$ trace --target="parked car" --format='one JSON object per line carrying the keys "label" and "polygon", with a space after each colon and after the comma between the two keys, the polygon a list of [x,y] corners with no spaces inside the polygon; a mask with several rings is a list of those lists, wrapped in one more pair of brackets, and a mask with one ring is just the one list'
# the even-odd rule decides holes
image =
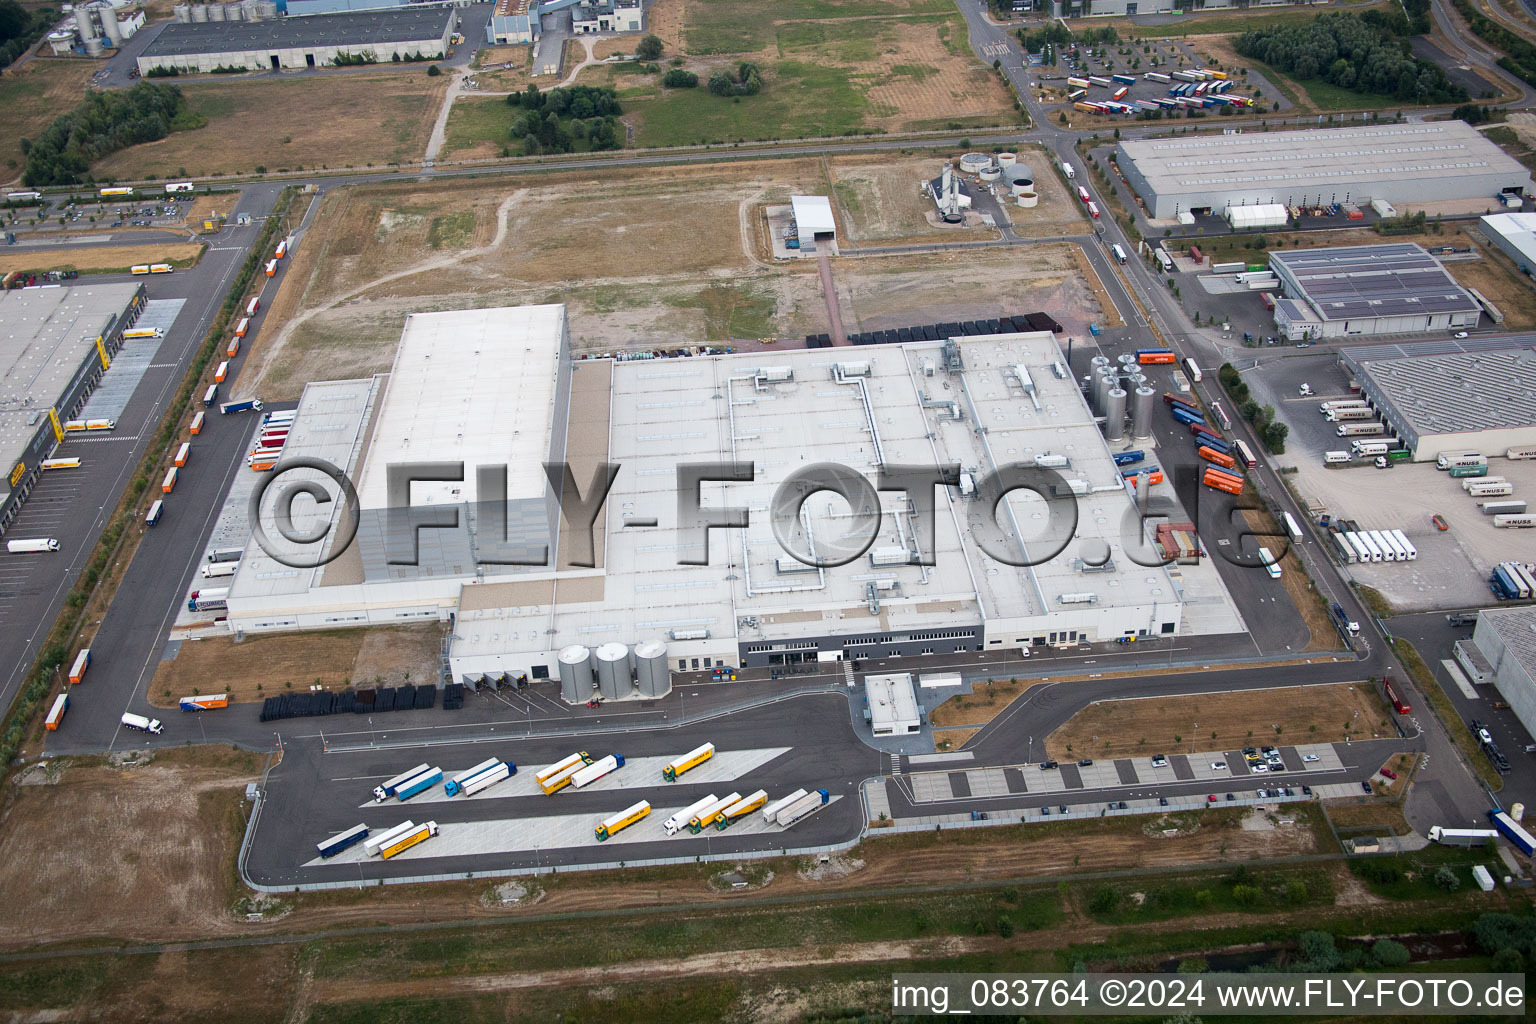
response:
{"label": "parked car", "polygon": [[1158,754],[1160,755],[1154,755],[1151,761],[1152,767],[1157,768],[1161,768],[1168,767],[1168,763],[1167,759],[1164,755]]}
{"label": "parked car", "polygon": [[1211,793],[1208,797],[1208,803],[1213,803],[1217,802],[1217,796]]}
{"label": "parked car", "polygon": [[1397,776],[1396,772],[1389,768],[1384,767],[1380,770],[1380,774],[1388,779],[1396,780]]}
{"label": "parked car", "polygon": [[1374,792],[1370,782],[1367,780],[1361,782],[1361,787],[1364,792],[1369,793]]}
{"label": "parked car", "polygon": [[1315,754],[1307,754],[1302,757],[1303,762],[1309,763],[1313,762],[1317,762],[1320,760],[1320,756]]}
{"label": "parked car", "polygon": [[1227,765],[1225,761],[1215,761],[1210,763],[1211,770],[1227,770]]}
{"label": "parked car", "polygon": [[1235,801],[1235,795],[1229,791],[1226,795],[1226,801]]}
{"label": "parked car", "polygon": [[1302,794],[1308,796],[1312,795],[1312,788],[1308,785],[1302,785]]}
{"label": "parked car", "polygon": [[1084,758],[1086,759],[1080,759],[1077,763],[1079,767],[1085,767],[1090,766],[1094,763],[1092,759]]}
{"label": "parked car", "polygon": [[1058,768],[1058,762],[1051,760],[1043,761],[1039,766],[1040,770],[1050,770]]}
{"label": "parked car", "polygon": [[1168,801],[1166,797],[1159,797],[1159,806],[1168,806]]}

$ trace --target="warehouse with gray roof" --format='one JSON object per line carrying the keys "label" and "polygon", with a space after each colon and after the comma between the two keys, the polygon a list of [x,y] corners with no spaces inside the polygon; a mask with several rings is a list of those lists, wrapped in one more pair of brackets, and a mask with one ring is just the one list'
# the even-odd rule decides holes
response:
{"label": "warehouse with gray roof", "polygon": [[1145,203],[1150,218],[1170,221],[1182,213],[1207,211],[1219,215],[1231,207],[1272,204],[1299,207],[1333,203],[1366,204],[1377,198],[1395,204],[1477,198],[1530,193],[1533,187],[1530,171],[1463,121],[1437,122],[1123,141],[1117,146],[1117,164],[1132,189]]}
{"label": "warehouse with gray roof", "polygon": [[457,17],[451,5],[421,4],[402,8],[364,12],[328,14],[253,22],[238,21],[169,23],[136,61],[141,75],[156,69],[209,72],[217,68],[288,69],[334,65],[339,56],[371,54],[378,63],[389,63],[395,59],[434,58],[446,55]]}
{"label": "warehouse with gray roof", "polygon": [[1536,444],[1536,349],[1523,347],[1423,354],[1406,352],[1397,346],[1386,345],[1344,349],[1339,358],[1361,386],[1362,396],[1373,405],[1384,423],[1413,452],[1415,462],[1429,461],[1446,452],[1478,451],[1490,455],[1501,454],[1511,448]]}
{"label": "warehouse with gray roof", "polygon": [[1391,243],[1270,253],[1270,269],[1278,279],[1285,298],[1275,306],[1276,325],[1289,340],[1454,331],[1477,326],[1482,306],[1454,280],[1439,260],[1415,243]]}
{"label": "warehouse with gray roof", "polygon": [[1481,610],[1473,635],[1473,643],[1492,668],[1494,686],[1528,732],[1536,736],[1536,608],[1527,606]]}

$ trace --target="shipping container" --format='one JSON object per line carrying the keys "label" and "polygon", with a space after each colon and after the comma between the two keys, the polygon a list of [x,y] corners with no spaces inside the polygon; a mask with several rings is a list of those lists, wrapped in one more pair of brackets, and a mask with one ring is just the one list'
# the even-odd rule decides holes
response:
{"label": "shipping container", "polygon": [[1197,451],[1198,456],[1225,469],[1231,469],[1235,467],[1235,460],[1228,455],[1205,446],[1201,446]]}
{"label": "shipping container", "polygon": [[1173,417],[1180,422],[1187,425],[1195,423],[1204,423],[1204,417],[1197,414],[1181,408],[1174,408],[1172,412]]}
{"label": "shipping container", "polygon": [[364,841],[369,834],[370,830],[366,824],[359,824],[317,844],[317,849],[322,859],[327,859],[336,855],[356,844]]}
{"label": "shipping container", "polygon": [[91,662],[91,651],[87,648],[78,652],[69,672],[68,679],[71,684],[79,684],[83,679]]}
{"label": "shipping container", "polygon": [[175,467],[184,467],[188,462],[190,455],[190,442],[183,442],[180,446],[173,460]]}
{"label": "shipping container", "polygon": [[1359,559],[1355,548],[1346,535],[1333,532],[1332,537],[1340,555],[1346,563],[1355,563]]}
{"label": "shipping container", "polygon": [[1141,349],[1136,352],[1138,363],[1143,365],[1154,364],[1171,364],[1177,361],[1175,355],[1171,350],[1163,349]]}
{"label": "shipping container", "polygon": [[56,697],[45,719],[45,730],[50,731],[57,731],[63,719],[69,704],[69,696],[65,693],[60,693]]}

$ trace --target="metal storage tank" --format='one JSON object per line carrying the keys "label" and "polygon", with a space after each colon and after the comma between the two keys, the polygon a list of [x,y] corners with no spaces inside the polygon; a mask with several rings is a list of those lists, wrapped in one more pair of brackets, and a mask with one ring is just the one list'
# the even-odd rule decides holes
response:
{"label": "metal storage tank", "polygon": [[969,173],[978,173],[992,165],[992,159],[989,154],[979,153],[967,153],[960,158],[959,165],[961,171]]}
{"label": "metal storage tank", "polygon": [[241,4],[243,11],[242,17],[244,21],[253,22],[261,20],[259,0],[242,0]]}
{"label": "metal storage tank", "polygon": [[96,7],[96,11],[100,20],[104,36],[108,44],[113,47],[120,47],[122,42],[121,30],[117,21],[115,11],[110,5],[104,4]]}
{"label": "metal storage tank", "polygon": [[1096,371],[1102,367],[1108,368],[1111,364],[1110,358],[1101,354],[1092,356],[1089,364],[1092,371]]}
{"label": "metal storage tank", "polygon": [[191,21],[194,23],[203,23],[209,21],[208,9],[206,4],[193,4],[191,7]]}
{"label": "metal storage tank", "polygon": [[227,21],[242,21],[244,17],[244,7],[243,3],[238,1],[224,4],[225,13]]}
{"label": "metal storage tank", "polygon": [[1136,365],[1137,358],[1134,354],[1126,353],[1118,356],[1117,361],[1122,373],[1127,367]]}
{"label": "metal storage tank", "polygon": [[1006,169],[1012,167],[1017,161],[1017,154],[1010,152],[1004,152],[996,155],[996,161],[1000,167]]}
{"label": "metal storage tank", "polygon": [[226,21],[225,10],[223,3],[213,3],[206,5],[208,18],[210,22],[222,22]]}
{"label": "metal storage tank", "polygon": [[87,43],[99,35],[89,9],[83,6],[77,6],[74,11],[74,19],[82,40]]}
{"label": "metal storage tank", "polygon": [[558,672],[561,685],[561,698],[570,703],[582,703],[589,699],[596,683],[589,649],[581,645],[570,645],[559,651],[557,657]]}
{"label": "metal storage tank", "polygon": [[1112,386],[1113,376],[1104,372],[1097,372],[1094,377],[1090,391],[1092,410],[1097,415],[1103,415],[1105,411],[1108,393]]}
{"label": "metal storage tank", "polygon": [[670,671],[668,666],[666,645],[658,640],[638,644],[634,651],[637,684],[642,697],[662,697],[671,689]]}
{"label": "metal storage tank", "polygon": [[1106,439],[1112,442],[1124,440],[1124,425],[1127,394],[1123,389],[1113,388],[1106,395],[1105,426],[1104,430]]}
{"label": "metal storage tank", "polygon": [[97,57],[102,56],[105,52],[105,48],[103,40],[99,37],[94,36],[84,40],[85,51],[88,56]]}
{"label": "metal storage tank", "polygon": [[175,22],[185,24],[191,21],[190,5],[186,4],[178,4],[173,7],[173,14]]}
{"label": "metal storage tank", "polygon": [[1149,387],[1143,386],[1136,389],[1131,405],[1132,437],[1138,439],[1151,437],[1155,394],[1155,390]]}
{"label": "metal storage tank", "polygon": [[279,9],[278,4],[273,0],[258,0],[258,10],[262,20],[272,20],[278,17]]}
{"label": "metal storage tank", "polygon": [[602,696],[608,699],[616,699],[628,696],[633,687],[633,683],[630,668],[628,647],[621,643],[607,643],[600,646],[595,652],[598,689]]}

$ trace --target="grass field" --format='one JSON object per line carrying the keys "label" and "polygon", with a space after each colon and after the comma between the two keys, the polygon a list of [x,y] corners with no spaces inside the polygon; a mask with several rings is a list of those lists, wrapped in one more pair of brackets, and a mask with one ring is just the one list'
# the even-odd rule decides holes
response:
{"label": "grass field", "polygon": [[[498,156],[508,149],[510,123],[520,110],[508,106],[502,96],[477,96],[470,94],[457,97],[449,114],[442,154],[460,159]],[[516,152],[521,153],[521,141]]]}
{"label": "grass field", "polygon": [[930,713],[930,720],[936,728],[979,726],[989,723],[1027,690],[1046,680],[1012,678],[1006,681],[990,681],[974,684],[972,694],[959,694],[944,701]]}
{"label": "grass field", "polygon": [[18,270],[37,272],[52,270],[75,270],[85,273],[125,273],[133,265],[166,261],[178,268],[185,269],[195,265],[205,246],[199,242],[158,243],[123,246],[76,246],[53,248],[0,249],[0,273]]}
{"label": "grass field", "polygon": [[[947,0],[773,0],[745,5],[733,0],[686,0],[684,34],[688,53],[695,55],[756,53],[774,43],[781,26],[791,23],[813,23],[845,19],[883,19],[923,14],[949,14],[954,8]],[[800,35],[815,34],[814,26],[802,24],[789,30]]]}
{"label": "grass field", "polygon": [[421,159],[447,81],[446,77],[430,78],[421,67],[378,72],[340,73],[291,80],[179,81],[192,109],[209,119],[205,127],[120,151],[91,168],[98,178],[125,180],[173,176],[209,177],[214,175],[300,169],[378,166]]}
{"label": "grass field", "polygon": [[7,68],[0,78],[0,180],[10,182],[19,180],[22,170],[21,138],[35,138],[57,117],[73,108],[83,97],[96,64],[91,61],[67,59],[33,58],[20,67]]}
{"label": "grass field", "polygon": [[1138,700],[1096,702],[1077,714],[1047,738],[1047,753],[1056,758],[1146,756],[1212,749],[1229,749],[1268,744],[1319,743],[1384,736],[1385,706],[1367,683],[1306,686]]}

